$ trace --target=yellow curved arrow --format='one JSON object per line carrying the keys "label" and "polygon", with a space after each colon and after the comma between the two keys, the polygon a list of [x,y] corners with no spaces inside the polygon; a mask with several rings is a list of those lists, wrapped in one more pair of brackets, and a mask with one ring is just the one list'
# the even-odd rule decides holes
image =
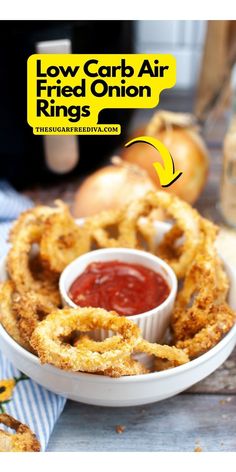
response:
{"label": "yellow curved arrow", "polygon": [[153,165],[159,177],[160,183],[162,187],[167,187],[173,184],[183,173],[179,171],[175,171],[174,161],[170,153],[164,144],[160,141],[152,137],[148,136],[142,136],[133,139],[124,145],[128,147],[131,145],[136,143],[141,142],[148,144],[154,147],[160,154],[164,162],[164,166],[158,162],[154,162]]}

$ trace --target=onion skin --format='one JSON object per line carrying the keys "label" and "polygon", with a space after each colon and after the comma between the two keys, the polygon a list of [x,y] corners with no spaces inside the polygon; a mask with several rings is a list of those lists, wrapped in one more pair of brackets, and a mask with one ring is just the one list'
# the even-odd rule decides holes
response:
{"label": "onion skin", "polygon": [[86,178],[76,193],[72,212],[75,217],[84,217],[93,215],[103,210],[113,209],[117,209],[122,207],[133,199],[139,199],[147,192],[151,190],[157,190],[154,184],[143,169],[133,166],[125,164],[121,161],[121,165],[109,165],[98,170]]}
{"label": "onion skin", "polygon": [[[192,205],[196,201],[203,189],[207,179],[209,163],[207,150],[200,136],[190,128],[183,128],[173,126],[160,130],[153,136],[165,144],[173,157],[175,168],[183,173],[180,178],[169,187],[165,188],[167,192],[172,193],[178,196]],[[142,143],[136,143],[128,148],[124,148],[120,156],[127,162],[138,165],[147,171],[157,188],[161,188],[160,182],[157,174],[153,166],[154,161],[163,163],[161,156],[153,147]],[[142,127],[136,131],[130,139],[140,136],[146,135],[146,127]]]}

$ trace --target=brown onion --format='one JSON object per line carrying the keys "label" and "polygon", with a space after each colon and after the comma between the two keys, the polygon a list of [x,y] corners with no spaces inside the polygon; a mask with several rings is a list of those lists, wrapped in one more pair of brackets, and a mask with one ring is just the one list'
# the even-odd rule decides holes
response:
{"label": "brown onion", "polygon": [[76,193],[74,202],[73,213],[75,217],[83,217],[93,215],[103,210],[120,208],[132,200],[140,198],[148,191],[155,190],[155,186],[149,177],[146,171],[135,165],[125,163],[118,157],[114,157],[112,160],[113,165],[109,165],[98,170],[86,178]]}
{"label": "brown onion", "polygon": [[[188,114],[159,111],[154,114],[149,123],[145,126],[136,130],[130,139],[136,137],[145,135],[155,137],[165,144],[173,158],[176,170],[183,172],[182,176],[169,187],[164,190],[175,194],[182,198],[189,203],[194,203],[199,196],[206,182],[208,171],[208,151],[194,124],[194,120],[193,116]],[[124,148],[121,157],[127,162],[136,164],[146,170],[153,181],[157,188],[161,188],[158,176],[152,164],[158,161],[163,163],[161,156],[153,147],[142,143],[136,143],[128,148]]]}

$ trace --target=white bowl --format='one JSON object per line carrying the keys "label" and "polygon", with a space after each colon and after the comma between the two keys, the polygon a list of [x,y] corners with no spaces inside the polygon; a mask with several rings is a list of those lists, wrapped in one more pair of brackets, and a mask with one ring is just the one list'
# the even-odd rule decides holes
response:
{"label": "white bowl", "polygon": [[[24,349],[15,342],[0,324],[0,347],[6,356],[18,369],[49,390],[73,400],[93,405],[119,407],[146,404],[162,400],[175,395],[190,387],[215,371],[230,355],[236,344],[236,324],[216,346],[198,358],[184,365],[160,372],[127,377],[113,378],[91,374],[66,372],[49,365],[41,365],[38,358]],[[228,300],[231,307],[236,310],[236,270],[224,263],[230,280],[230,288]],[[157,223],[157,236],[158,240],[169,229],[169,225],[164,223]],[[7,276],[6,269],[6,258],[0,262],[0,280],[5,280]]]}
{"label": "white bowl", "polygon": [[[160,274],[166,281],[170,289],[170,292],[166,300],[160,305],[146,312],[127,317],[132,321],[138,325],[144,338],[151,342],[161,342],[163,339],[169,324],[177,290],[177,279],[175,274],[168,264],[154,255],[144,251],[132,249],[119,248],[101,249],[89,252],[77,258],[65,268],[60,277],[59,286],[63,304],[77,309],[77,306],[71,299],[68,294],[70,287],[75,280],[85,269],[91,262],[105,262],[115,260],[130,263],[139,264]],[[96,330],[95,339],[102,340],[114,334],[101,329],[102,330]]]}

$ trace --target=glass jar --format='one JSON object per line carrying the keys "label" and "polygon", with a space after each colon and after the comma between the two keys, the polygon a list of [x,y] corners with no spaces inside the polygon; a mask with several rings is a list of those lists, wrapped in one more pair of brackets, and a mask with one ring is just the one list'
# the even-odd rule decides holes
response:
{"label": "glass jar", "polygon": [[229,225],[236,227],[236,114],[234,114],[229,129],[226,135],[224,140],[223,155],[224,155],[222,176],[221,185],[221,200],[220,204],[222,216]]}

